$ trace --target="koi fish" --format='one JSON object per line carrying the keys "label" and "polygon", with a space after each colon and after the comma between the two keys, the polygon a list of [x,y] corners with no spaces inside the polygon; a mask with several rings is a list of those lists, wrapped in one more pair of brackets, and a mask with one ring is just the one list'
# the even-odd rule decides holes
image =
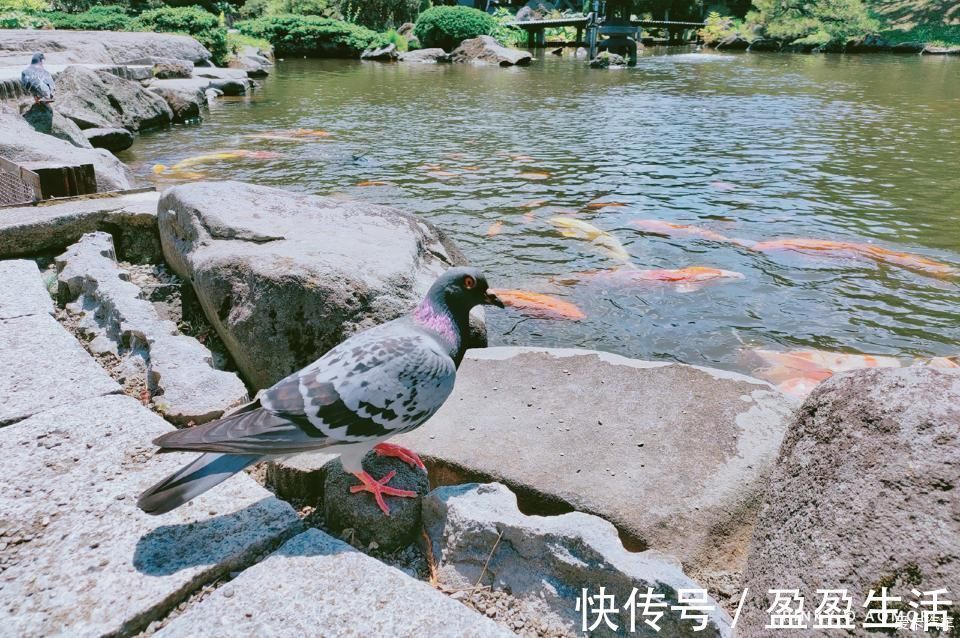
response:
{"label": "koi fish", "polygon": [[539,199],[537,200],[533,200],[525,203],[520,206],[526,208],[537,208],[543,206],[549,200],[543,199]]}
{"label": "koi fish", "polygon": [[960,356],[954,356],[952,357],[935,357],[925,361],[920,362],[919,366],[930,367],[940,369],[955,369],[960,368]]}
{"label": "koi fish", "polygon": [[620,202],[613,201],[611,202],[593,202],[586,205],[585,208],[591,210],[599,210],[604,208],[623,207],[627,205]]}
{"label": "koi fish", "polygon": [[440,178],[455,177],[456,173],[444,170],[434,170],[427,173],[428,176],[436,178]]}
{"label": "koi fish", "polygon": [[737,186],[733,183],[721,181],[715,181],[710,183],[710,186],[717,190],[726,192],[736,190]]}
{"label": "koi fish", "polygon": [[176,172],[199,164],[204,164],[223,161],[228,161],[240,159],[275,159],[283,156],[279,154],[269,151],[255,151],[240,149],[191,157],[181,161],[169,167],[161,164],[154,165],[153,172],[158,174],[170,171]]}
{"label": "koi fish", "polygon": [[720,242],[727,242],[736,241],[723,235],[707,229],[692,225],[677,224],[660,220],[634,220],[629,223],[635,227],[644,232],[676,237],[691,237],[707,239]]}
{"label": "koi fish", "polygon": [[520,290],[496,289],[491,291],[508,306],[515,308],[525,314],[542,318],[576,320],[584,319],[586,315],[573,303],[545,294]]}
{"label": "koi fish", "polygon": [[259,133],[255,134],[247,134],[243,137],[254,139],[259,139],[273,141],[298,142],[303,142],[310,141],[306,138],[287,135],[268,133]]}
{"label": "koi fish", "polygon": [[278,135],[282,135],[294,137],[327,137],[333,135],[329,131],[299,128],[285,131],[278,131],[272,132]]}
{"label": "koi fish", "polygon": [[587,222],[573,218],[559,216],[561,217],[553,217],[548,220],[551,224],[558,228],[560,232],[564,237],[584,239],[588,241],[592,241],[605,234],[605,232]]}
{"label": "koi fish", "polygon": [[521,163],[526,163],[533,162],[534,158],[530,156],[526,155],[519,154],[517,155],[510,155],[511,159],[516,162]]}
{"label": "koi fish", "polygon": [[889,249],[873,245],[843,241],[794,238],[756,242],[747,246],[754,251],[769,252],[784,250],[806,253],[823,253],[835,255],[850,255],[872,259],[878,262],[894,265],[936,276],[943,277],[957,275],[958,271],[952,266],[921,256]]}
{"label": "koi fish", "polygon": [[692,266],[679,269],[649,269],[645,270],[630,268],[579,273],[573,278],[577,280],[591,280],[623,285],[632,285],[650,282],[660,282],[671,285],[680,293],[694,292],[710,282],[722,279],[745,279],[744,275],[738,272],[700,266]]}
{"label": "koi fish", "polygon": [[490,225],[486,233],[486,237],[492,237],[497,235],[501,233],[503,228],[503,221],[497,221]]}
{"label": "koi fish", "polygon": [[516,176],[524,179],[541,180],[549,178],[550,174],[547,172],[521,172]]}
{"label": "koi fish", "polygon": [[751,351],[770,366],[757,371],[758,376],[777,384],[779,389],[790,396],[804,398],[822,381],[839,372],[868,368],[892,368],[901,367],[901,362],[893,357],[832,352],[812,349],[783,352],[760,349]]}
{"label": "koi fish", "polygon": [[385,186],[390,185],[390,182],[375,180],[369,180],[365,181],[357,182],[356,186],[360,187],[364,187]]}
{"label": "koi fish", "polygon": [[598,248],[609,257],[627,264],[631,263],[631,256],[626,250],[619,240],[614,236],[608,233],[604,233],[594,239],[591,243]]}
{"label": "koi fish", "polygon": [[463,165],[462,170],[473,172],[475,171],[479,171],[481,169],[477,166],[464,166]]}

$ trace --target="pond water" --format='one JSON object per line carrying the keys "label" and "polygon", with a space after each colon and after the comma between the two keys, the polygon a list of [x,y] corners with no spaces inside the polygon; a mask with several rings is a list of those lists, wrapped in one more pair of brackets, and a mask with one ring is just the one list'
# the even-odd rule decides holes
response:
{"label": "pond water", "polygon": [[[795,237],[868,243],[960,266],[960,60],[915,56],[859,55],[718,54],[681,49],[645,52],[634,70],[591,71],[579,60],[543,55],[531,67],[506,69],[443,65],[383,64],[336,60],[285,60],[251,97],[220,100],[203,123],[145,135],[122,158],[149,180],[153,163],[171,165],[190,156],[232,149],[271,150],[282,157],[217,163],[190,168],[212,179],[235,179],[392,205],[423,216],[446,230],[497,287],[546,292],[577,304],[587,316],[580,322],[527,318],[513,310],[488,312],[491,343],[597,348],[626,355],[750,371],[752,363],[743,353],[753,347],[788,349],[804,347],[909,357],[960,353],[960,282],[869,260],[750,250],[734,243],[642,233],[630,222],[653,219],[700,226],[724,235],[755,241]],[[745,275],[691,290],[668,283],[578,277],[574,274],[616,268],[619,263],[587,241],[562,236],[547,220],[556,214],[584,220],[617,238],[641,270],[709,265]],[[321,129],[332,135],[307,142],[255,139],[244,135],[296,128]],[[618,207],[587,208],[597,201],[618,202]],[[499,235],[487,233],[499,221]]]}

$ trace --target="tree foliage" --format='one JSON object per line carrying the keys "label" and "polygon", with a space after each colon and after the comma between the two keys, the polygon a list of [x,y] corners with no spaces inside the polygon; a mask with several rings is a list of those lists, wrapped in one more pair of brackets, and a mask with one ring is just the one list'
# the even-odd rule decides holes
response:
{"label": "tree foliage", "polygon": [[210,51],[215,62],[219,64],[225,63],[228,55],[228,49],[225,29],[221,27],[218,17],[199,7],[166,7],[147,11],[140,15],[133,25],[134,30],[174,33],[181,33],[193,36]]}
{"label": "tree foliage", "polygon": [[786,42],[803,44],[824,45],[832,43],[843,44],[853,38],[876,32],[879,28],[878,22],[872,18],[861,0],[754,0],[755,11],[748,14],[747,21],[760,25],[764,33],[768,37]]}
{"label": "tree foliage", "polygon": [[124,7],[116,5],[106,5],[104,6],[95,6],[81,13],[52,12],[46,15],[54,27],[60,29],[85,30],[99,30],[122,31],[131,29],[134,19],[129,15]]}
{"label": "tree foliage", "polygon": [[496,35],[500,26],[496,19],[482,11],[462,6],[436,6],[425,11],[417,18],[414,33],[424,47],[438,47],[448,50],[456,47],[465,39],[474,38],[480,35]]}

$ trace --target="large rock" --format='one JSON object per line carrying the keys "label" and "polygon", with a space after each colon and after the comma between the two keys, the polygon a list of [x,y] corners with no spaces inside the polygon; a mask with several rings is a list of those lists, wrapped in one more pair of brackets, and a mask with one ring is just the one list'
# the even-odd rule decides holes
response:
{"label": "large rock", "polygon": [[777,40],[765,38],[760,38],[758,37],[751,42],[746,50],[753,52],[778,52],[781,48],[781,42]]}
{"label": "large rock", "polygon": [[151,71],[152,76],[158,79],[167,79],[188,78],[192,77],[194,67],[193,63],[185,60],[162,60],[153,64]]}
{"label": "large rock", "polygon": [[917,41],[905,42],[896,43],[891,46],[891,52],[896,53],[904,53],[915,54],[923,52],[926,45],[925,43]]}
{"label": "large rock", "polygon": [[359,484],[357,478],[344,470],[342,464],[337,460],[326,466],[323,505],[325,523],[331,531],[338,533],[345,529],[353,529],[356,539],[365,544],[375,542],[383,551],[392,551],[409,545],[421,529],[421,501],[430,488],[426,473],[419,468],[415,468],[396,458],[378,456],[372,452],[363,459],[363,467],[373,478],[380,479],[392,471],[397,473],[389,483],[391,487],[417,492],[417,497],[383,497],[390,511],[390,516],[385,516],[370,493],[351,493],[351,488]]}
{"label": "large rock", "polygon": [[81,132],[93,147],[106,149],[112,152],[119,152],[131,147],[134,141],[134,137],[132,133],[126,129],[122,128],[88,128]]}
{"label": "large rock", "polygon": [[248,565],[287,536],[301,529],[298,517],[289,505],[276,499],[243,473],[163,517],[148,516],[135,507],[138,493],[182,465],[184,454],[153,455],[150,440],[174,429],[129,396],[111,396],[70,403],[0,430],[5,470],[0,476],[0,620],[4,633],[13,636],[71,636],[136,635],[154,619],[164,616],[194,591]]}
{"label": "large rock", "polygon": [[361,54],[361,59],[365,60],[384,61],[396,61],[400,58],[400,53],[397,49],[395,44],[390,43],[381,47],[377,47],[365,50]]}
{"label": "large rock", "polygon": [[121,388],[90,356],[75,338],[66,331],[51,315],[44,312],[0,320],[0,427],[11,424],[53,407],[66,405],[71,406],[84,399],[120,392]]}
{"label": "large rock", "polygon": [[207,101],[203,91],[209,83],[203,81],[203,88],[195,84],[173,84],[174,80],[163,83],[159,81],[153,83],[148,90],[162,97],[171,109],[173,122],[178,123],[199,118],[201,117],[201,109],[207,106]]}
{"label": "large rock", "polygon": [[[736,628],[745,636],[781,636],[764,628],[772,601],[767,589],[798,588],[811,612],[821,601],[817,588],[847,589],[853,597],[858,629],[864,618],[863,604],[871,589],[890,588],[890,594],[903,597],[903,607],[915,600],[910,590],[931,591],[960,582],[960,562],[956,561],[960,527],[960,372],[927,368],[865,370],[836,375],[821,384],[805,402],[785,438],[766,493],[754,535],[744,585],[750,593]],[[808,631],[804,635],[833,635],[834,631]]]}
{"label": "large rock", "polygon": [[529,65],[532,61],[532,55],[528,52],[502,46],[494,37],[483,35],[476,38],[464,40],[451,54],[451,61],[456,62],[482,64],[493,64],[501,66],[511,66],[515,65],[524,66]]}
{"label": "large rock", "polygon": [[960,46],[943,46],[931,44],[927,44],[921,52],[924,55],[960,55]]}
{"label": "large rock", "polygon": [[80,239],[85,233],[102,230],[112,233],[119,258],[127,261],[159,263],[163,260],[157,227],[157,203],[160,195],[152,190],[119,196],[82,199],[3,209],[0,219],[0,259],[59,252]]}
{"label": "large rock", "polygon": [[687,575],[712,588],[724,603],[736,593],[767,472],[776,456],[793,404],[765,382],[732,373],[677,364],[639,361],[592,351],[491,348],[469,352],[461,366],[453,395],[432,419],[416,431],[393,440],[420,453],[428,465],[433,485],[492,480],[504,483],[517,493],[526,512],[553,513],[575,510],[594,514],[613,522],[630,550],[654,549],[679,557]]}
{"label": "large rock", "polygon": [[422,582],[386,565],[315,529],[311,529],[293,538],[260,563],[248,569],[176,618],[156,634],[157,638],[193,638],[201,627],[204,634],[224,638],[255,636],[290,638],[312,635],[369,637],[406,636],[455,636],[465,638],[508,638],[514,635]]}
{"label": "large rock", "polygon": [[738,35],[731,35],[719,40],[715,45],[716,50],[747,50],[750,46],[750,41]]}
{"label": "large rock", "polygon": [[211,53],[190,36],[141,32],[111,32],[107,38],[102,31],[91,32],[63,30],[0,30],[0,64],[21,67],[27,63],[34,52],[45,52],[47,65],[78,63],[126,64],[152,57],[182,59],[196,63],[209,60]]}
{"label": "large rock", "polygon": [[180,334],[172,321],[162,319],[151,302],[141,298],[141,291],[118,266],[112,238],[106,232],[89,233],[56,259],[59,287],[58,300],[76,320],[79,328],[101,350],[122,358],[129,382],[131,377],[140,377],[158,410],[170,421],[177,424],[202,423],[220,417],[228,409],[248,399],[245,386],[235,374],[215,369],[212,364],[213,354],[195,338]]}
{"label": "large rock", "polygon": [[403,315],[417,303],[439,273],[464,258],[439,230],[418,218],[393,209],[359,202],[323,198],[235,182],[210,182],[176,186],[163,193],[158,206],[159,224],[164,254],[171,269],[192,285],[205,312],[248,381],[256,388],[264,388],[307,364],[355,332]]}
{"label": "large rock", "polygon": [[589,63],[590,68],[602,69],[611,68],[621,68],[626,66],[627,62],[623,56],[607,51],[602,51],[593,59]]}
{"label": "large rock", "polygon": [[68,142],[74,146],[88,149],[93,147],[81,130],[73,121],[65,117],[45,103],[35,103],[22,113],[23,118],[38,132],[50,135]]}
{"label": "large rock", "polygon": [[229,60],[228,67],[242,70],[246,72],[248,77],[255,78],[267,77],[273,64],[269,57],[270,53],[265,53],[256,47],[250,46],[242,46],[234,57]]}
{"label": "large rock", "polygon": [[[89,164],[94,166],[98,191],[107,191],[131,189],[133,182],[133,176],[130,170],[109,152],[101,149],[81,148],[53,136],[36,132],[16,111],[0,105],[0,155],[16,163],[37,162],[45,162],[70,166]],[[5,212],[4,216],[0,216],[0,224],[4,223]]]}
{"label": "large rock", "polygon": [[424,501],[424,522],[437,567],[438,581],[449,589],[470,589],[481,583],[507,592],[536,611],[539,621],[559,619],[571,634],[580,634],[584,615],[592,625],[593,615],[576,609],[575,601],[584,589],[593,597],[602,585],[605,594],[613,596],[615,610],[607,617],[620,631],[613,631],[603,622],[589,634],[593,636],[652,634],[639,612],[631,629],[629,608],[624,606],[634,588],[645,593],[650,588],[662,595],[663,617],[658,620],[659,634],[673,637],[732,636],[730,617],[712,599],[702,603],[709,606],[707,626],[695,631],[700,623],[682,619],[677,591],[703,588],[685,576],[674,560],[654,552],[632,553],[625,550],[613,525],[595,516],[577,512],[547,517],[522,515],[515,496],[501,484],[472,484],[435,489]]}
{"label": "large rock", "polygon": [[121,78],[104,71],[95,71],[81,66],[70,66],[59,73],[55,79],[59,111],[82,128],[126,128],[132,131],[163,126],[171,121],[172,113],[164,100],[143,88],[139,83]]}
{"label": "large rock", "polygon": [[44,284],[39,270],[35,262],[28,260],[6,260],[0,262],[0,319],[8,319],[30,315],[36,315],[53,314],[52,300]]}
{"label": "large rock", "polygon": [[421,49],[404,53],[400,56],[400,60],[405,62],[426,63],[442,63],[451,61],[450,55],[440,48],[428,48],[426,49]]}

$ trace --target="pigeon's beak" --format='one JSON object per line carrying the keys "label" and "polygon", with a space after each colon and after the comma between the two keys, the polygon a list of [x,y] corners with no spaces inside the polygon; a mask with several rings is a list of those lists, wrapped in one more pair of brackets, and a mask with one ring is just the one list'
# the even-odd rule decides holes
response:
{"label": "pigeon's beak", "polygon": [[488,290],[485,294],[483,303],[486,305],[492,305],[501,308],[505,307],[503,302],[492,290]]}

